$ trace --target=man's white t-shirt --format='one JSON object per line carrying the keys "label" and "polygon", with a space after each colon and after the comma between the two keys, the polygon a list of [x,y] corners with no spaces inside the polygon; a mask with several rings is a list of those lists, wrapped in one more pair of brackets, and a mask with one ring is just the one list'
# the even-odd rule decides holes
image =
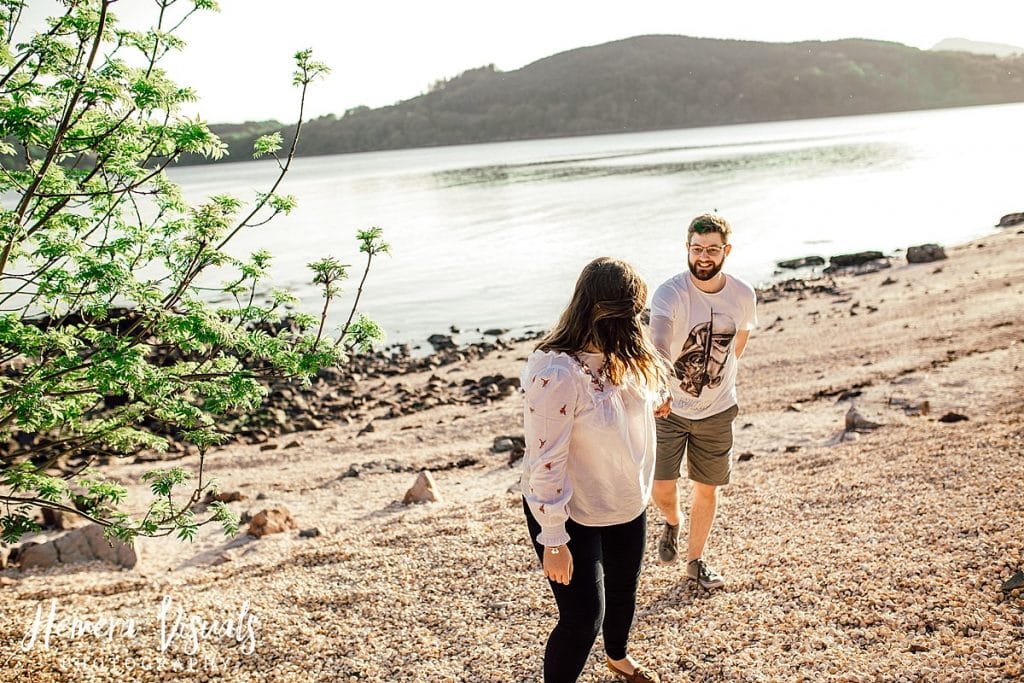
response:
{"label": "man's white t-shirt", "polygon": [[689,272],[684,272],[663,283],[654,293],[651,309],[652,336],[660,351],[667,354],[672,372],[669,383],[672,395],[672,413],[691,419],[702,419],[726,410],[737,403],[736,387],[737,361],[734,351],[737,331],[752,330],[756,325],[756,296],[753,287],[737,277],[726,274],[726,285],[716,293],[705,293],[694,285]]}

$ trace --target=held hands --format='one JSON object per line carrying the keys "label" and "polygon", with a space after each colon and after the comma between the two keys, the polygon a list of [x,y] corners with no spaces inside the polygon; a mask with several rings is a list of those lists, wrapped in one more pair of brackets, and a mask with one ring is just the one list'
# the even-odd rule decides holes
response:
{"label": "held hands", "polygon": [[548,547],[544,548],[543,565],[544,575],[550,580],[557,583],[568,585],[571,579],[573,571],[573,563],[571,553],[565,544],[555,547]]}
{"label": "held hands", "polygon": [[667,416],[671,411],[672,399],[670,395],[663,403],[654,410],[654,417],[661,418]]}

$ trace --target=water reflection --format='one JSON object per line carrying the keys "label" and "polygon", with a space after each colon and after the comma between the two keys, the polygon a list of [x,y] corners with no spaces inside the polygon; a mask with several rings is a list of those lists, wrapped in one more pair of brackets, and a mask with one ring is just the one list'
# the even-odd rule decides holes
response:
{"label": "water reflection", "polygon": [[585,163],[646,156],[661,156],[694,148],[662,149],[577,159],[516,164],[505,164],[441,170],[432,174],[440,188],[449,188],[475,185],[490,186],[520,183],[576,180],[594,178],[636,175],[659,176],[694,174],[703,176],[774,172],[781,168],[791,176],[810,177],[850,168],[897,168],[908,160],[911,152],[905,147],[891,143],[873,142],[869,143],[813,146],[766,152],[740,154],[715,158],[703,158],[684,161],[654,161],[646,163],[616,164]]}

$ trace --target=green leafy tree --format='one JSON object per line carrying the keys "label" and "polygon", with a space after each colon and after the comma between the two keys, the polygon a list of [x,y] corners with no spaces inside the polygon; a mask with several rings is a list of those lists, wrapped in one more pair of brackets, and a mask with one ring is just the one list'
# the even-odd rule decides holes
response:
{"label": "green leafy tree", "polygon": [[[267,393],[261,379],[291,377],[306,381],[322,367],[346,363],[349,353],[382,337],[375,323],[353,312],[333,337],[325,333],[329,306],[350,268],[331,257],[309,264],[325,298],[321,315],[293,314],[288,325],[279,324],[286,306],[296,303],[290,292],[266,289],[271,254],[261,250],[241,259],[225,248],[240,231],[292,211],[296,199],[278,192],[294,156],[308,86],[328,70],[306,50],[295,54],[299,116],[286,152],[279,133],[264,134],[255,141],[253,156],[275,158],[279,172],[269,188],[249,201],[221,194],[191,207],[163,171],[184,153],[218,158],[226,148],[201,120],[181,115],[181,106],[195,98],[193,91],[175,85],[157,65],[170,51],[184,48],[175,31],[196,11],[217,9],[211,0],[154,0],[154,25],[145,31],[122,26],[112,12],[112,0],[65,0],[43,30],[15,41],[25,1],[0,0],[0,349],[0,537],[10,543],[35,527],[34,514],[40,507],[74,513],[105,525],[108,535],[130,541],[138,535],[172,534],[190,540],[199,525],[217,521],[231,534],[239,524],[227,507],[215,503],[198,519],[194,504],[217,485],[202,474],[208,450],[229,436],[217,427],[220,414],[257,409]],[[133,512],[126,508],[126,489],[102,476],[97,458],[168,447],[168,433],[198,447],[197,464],[151,471],[143,477],[153,491],[148,506]],[[373,257],[389,249],[376,227],[356,235],[366,262],[359,293]]]}

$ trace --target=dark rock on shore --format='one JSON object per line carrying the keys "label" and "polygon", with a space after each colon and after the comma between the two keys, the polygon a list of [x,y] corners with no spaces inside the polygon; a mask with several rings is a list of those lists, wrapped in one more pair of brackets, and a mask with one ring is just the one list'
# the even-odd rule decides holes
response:
{"label": "dark rock on shore", "polygon": [[947,256],[942,246],[930,243],[927,244],[912,246],[907,249],[906,258],[909,263],[926,263],[946,259]]}
{"label": "dark rock on shore", "polygon": [[824,258],[820,256],[806,256],[801,258],[781,261],[776,263],[777,267],[787,269],[797,269],[806,267],[819,266],[824,265],[826,262]]}
{"label": "dark rock on shore", "polygon": [[843,254],[832,256],[829,260],[830,266],[841,267],[859,266],[885,257],[883,253],[879,251],[865,251],[847,254]]}
{"label": "dark rock on shore", "polygon": [[457,346],[450,335],[436,334],[432,334],[427,340],[436,351],[448,350],[457,348]]}
{"label": "dark rock on shore", "polygon": [[865,251],[856,253],[836,255],[831,257],[829,266],[823,269],[824,274],[844,274],[863,275],[891,267],[890,259],[878,251]]}
{"label": "dark rock on shore", "polygon": [[1023,223],[1024,223],[1024,212],[1017,212],[1003,215],[997,225],[997,227],[1008,227]]}

